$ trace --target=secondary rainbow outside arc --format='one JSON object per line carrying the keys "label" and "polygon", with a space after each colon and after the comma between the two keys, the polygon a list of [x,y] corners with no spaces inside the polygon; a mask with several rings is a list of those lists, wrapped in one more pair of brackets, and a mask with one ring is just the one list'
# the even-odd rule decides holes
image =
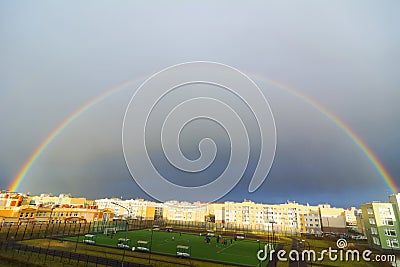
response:
{"label": "secondary rainbow outside arc", "polygon": [[[272,84],[281,89],[283,89],[295,96],[301,99],[318,110],[328,118],[352,140],[355,144],[363,153],[372,164],[377,172],[393,193],[398,193],[398,187],[390,174],[379,159],[363,140],[342,120],[316,101],[306,96],[293,87],[260,75],[252,73],[247,73],[259,79]],[[69,116],[58,125],[42,142],[31,155],[20,170],[13,180],[9,188],[10,191],[17,191],[34,164],[41,155],[55,138],[72,122],[83,113],[109,96],[128,85],[145,79],[146,75],[141,77],[131,80],[116,86],[97,96],[85,104]]]}

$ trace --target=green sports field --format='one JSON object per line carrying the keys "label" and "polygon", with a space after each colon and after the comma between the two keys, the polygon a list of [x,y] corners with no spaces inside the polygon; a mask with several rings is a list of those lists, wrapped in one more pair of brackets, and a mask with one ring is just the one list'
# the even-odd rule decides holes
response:
{"label": "green sports field", "polygon": [[[211,243],[206,243],[203,236],[197,235],[172,232],[172,233],[161,231],[153,231],[153,236],[151,230],[136,230],[127,233],[127,238],[130,239],[130,247],[137,245],[137,241],[152,241],[151,248],[151,252],[174,256],[176,257],[176,248],[178,245],[191,247],[191,258],[221,262],[222,263],[230,263],[251,266],[258,266],[259,262],[257,258],[257,254],[259,246],[263,249],[267,243],[254,240],[239,240],[230,242],[231,237],[227,237],[227,245],[217,244],[215,237],[211,237]],[[101,234],[96,234],[95,239],[96,245],[100,245],[113,247],[117,247],[118,239],[125,238],[125,232],[122,231],[113,236]],[[67,240],[76,242],[76,237],[65,238]],[[85,236],[79,236],[79,242],[83,242]],[[267,262],[263,262],[262,266],[266,266]],[[128,250],[127,253],[133,253]]]}

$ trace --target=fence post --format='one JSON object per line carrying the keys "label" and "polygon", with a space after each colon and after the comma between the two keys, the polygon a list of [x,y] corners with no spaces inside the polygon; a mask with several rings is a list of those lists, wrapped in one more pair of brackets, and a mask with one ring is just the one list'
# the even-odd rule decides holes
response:
{"label": "fence post", "polygon": [[32,238],[35,226],[34,222],[31,226],[31,230],[29,238],[31,239]]}
{"label": "fence post", "polygon": [[60,225],[59,223],[55,223],[57,224],[57,236],[61,236],[60,235],[59,231]]}
{"label": "fence post", "polygon": [[81,223],[79,223],[79,228],[77,237],[76,241],[75,252],[77,251],[78,241],[79,243],[79,236],[81,227]]}
{"label": "fence post", "polygon": [[27,229],[28,224],[26,224],[25,228],[23,233],[22,240],[24,240],[26,231]]}

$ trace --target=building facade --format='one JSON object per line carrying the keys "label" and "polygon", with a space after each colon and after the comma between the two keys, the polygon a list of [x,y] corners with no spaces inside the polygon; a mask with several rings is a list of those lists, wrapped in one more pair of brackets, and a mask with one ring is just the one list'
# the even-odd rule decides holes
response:
{"label": "building facade", "polygon": [[388,202],[372,202],[361,205],[362,215],[364,223],[365,231],[368,241],[370,245],[377,249],[390,250],[399,250],[399,241],[398,236],[400,232],[399,224],[398,215],[395,204]]}

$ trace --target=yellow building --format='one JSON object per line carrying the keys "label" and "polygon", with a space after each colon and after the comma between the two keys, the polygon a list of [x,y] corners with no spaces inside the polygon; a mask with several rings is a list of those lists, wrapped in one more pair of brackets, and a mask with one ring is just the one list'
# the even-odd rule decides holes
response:
{"label": "yellow building", "polygon": [[204,222],[205,218],[207,214],[207,204],[198,202],[193,203],[185,202],[172,201],[168,201],[163,204],[163,215],[164,219],[169,220],[177,221],[200,222]]}
{"label": "yellow building", "polygon": [[67,222],[73,223],[82,222],[99,222],[111,220],[113,219],[113,213],[114,213],[112,209],[108,209],[100,210],[95,206],[84,208],[73,208],[68,206],[66,207],[62,207],[54,208],[50,215],[50,219],[52,223]]}
{"label": "yellow building", "polygon": [[30,202],[27,204],[42,205],[49,205],[60,206],[64,205],[79,206],[83,207],[87,205],[94,205],[93,200],[91,204],[90,201],[83,197],[78,197],[80,198],[73,197],[72,198],[70,194],[61,194],[58,196],[54,196],[50,194],[42,194],[39,196],[28,196],[27,199]]}
{"label": "yellow building", "polygon": [[11,207],[20,206],[22,203],[24,199],[24,196],[18,193],[14,193],[4,191],[0,193],[0,207]]}
{"label": "yellow building", "polygon": [[288,233],[306,233],[321,234],[321,224],[319,214],[319,210],[317,206],[303,205],[293,202],[289,202],[282,204],[261,204],[246,200],[240,203],[234,202],[225,202],[225,223],[233,225],[237,227],[246,227],[254,229],[270,230],[274,227],[274,231]]}
{"label": "yellow building", "polygon": [[113,210],[109,209],[100,210],[95,206],[87,208],[83,208],[61,207],[55,208],[30,205],[23,205],[18,207],[4,207],[0,208],[0,221],[3,225],[12,223],[13,224],[17,223],[20,224],[33,223],[37,224],[58,223],[68,222],[72,223],[79,222],[92,222],[109,221],[113,219]]}

